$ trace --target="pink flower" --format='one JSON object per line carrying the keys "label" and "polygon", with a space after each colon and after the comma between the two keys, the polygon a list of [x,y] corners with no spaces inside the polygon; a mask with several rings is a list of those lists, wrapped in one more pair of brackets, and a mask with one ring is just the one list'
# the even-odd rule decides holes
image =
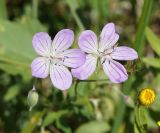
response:
{"label": "pink flower", "polygon": [[72,69],[72,72],[73,76],[81,80],[84,80],[88,78],[92,75],[96,68],[98,58],[99,59],[100,59],[101,64],[105,73],[108,77],[113,83],[118,83],[123,82],[128,79],[128,75],[126,69],[123,67],[124,66],[115,60],[133,60],[138,58],[137,52],[133,49],[125,46],[116,47],[115,45],[119,38],[119,36],[115,31],[115,25],[112,23],[108,23],[103,28],[99,38],[98,39],[96,35],[93,31],[89,30],[84,31],[80,34],[78,42],[80,49],[86,53],[87,55],[85,64],[84,64],[78,68],[74,69]]}
{"label": "pink flower", "polygon": [[74,40],[74,34],[72,30],[67,29],[63,29],[57,33],[55,37],[52,42],[50,36],[46,33],[42,32],[35,34],[32,41],[33,47],[39,56],[35,59],[33,61],[31,65],[32,70],[32,74],[34,77],[41,78],[45,78],[49,75],[54,86],[59,89],[61,90],[65,90],[69,88],[71,86],[72,82],[72,76],[68,68],[68,67],[72,68],[76,68],[84,64],[85,60],[85,54],[79,49],[68,49],[72,44]]}

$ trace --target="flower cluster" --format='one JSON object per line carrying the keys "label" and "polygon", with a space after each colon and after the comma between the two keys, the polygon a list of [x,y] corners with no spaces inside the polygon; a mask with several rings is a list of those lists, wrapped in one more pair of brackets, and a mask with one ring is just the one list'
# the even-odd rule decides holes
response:
{"label": "flower cluster", "polygon": [[[115,30],[115,25],[112,23],[108,23],[103,28],[99,38],[98,39],[96,35],[93,31],[89,30],[84,31],[80,34],[78,42],[80,49],[68,49],[72,44],[74,40],[74,34],[72,30],[68,29],[64,29],[58,32],[52,41],[50,37],[47,33],[42,32],[35,34],[32,41],[33,47],[39,56],[35,59],[33,61],[31,65],[32,71],[32,76],[39,78],[45,78],[49,75],[54,86],[61,90],[66,90],[71,86],[72,82],[72,75],[80,80],[84,80],[90,77],[96,69],[97,63],[99,59],[104,71],[110,80],[114,83],[118,83],[123,82],[128,79],[128,75],[126,70],[123,65],[116,61],[119,60],[133,60],[138,58],[137,52],[133,49],[125,46],[116,47],[116,42],[118,41],[119,37]],[[71,73],[68,68],[68,67],[71,68]]]}

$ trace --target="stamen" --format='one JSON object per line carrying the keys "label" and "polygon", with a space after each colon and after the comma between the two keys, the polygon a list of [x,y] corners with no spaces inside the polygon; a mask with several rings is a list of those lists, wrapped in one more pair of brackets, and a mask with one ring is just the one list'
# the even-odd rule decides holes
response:
{"label": "stamen", "polygon": [[70,58],[68,56],[64,56],[66,58]]}
{"label": "stamen", "polygon": [[102,65],[105,63],[106,59],[104,59],[102,63]]}

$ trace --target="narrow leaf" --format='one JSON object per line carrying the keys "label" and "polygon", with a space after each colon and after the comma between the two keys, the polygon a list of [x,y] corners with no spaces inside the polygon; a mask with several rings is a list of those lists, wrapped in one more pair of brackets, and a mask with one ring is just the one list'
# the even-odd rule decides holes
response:
{"label": "narrow leaf", "polygon": [[144,3],[141,16],[140,15],[140,19],[138,24],[138,28],[136,34],[135,44],[134,47],[140,56],[143,55],[144,49],[144,41],[145,33],[145,29],[147,26],[149,21],[149,17],[150,18],[153,5],[153,0],[145,0]]}
{"label": "narrow leaf", "polygon": [[144,63],[145,62],[147,64],[152,66],[153,67],[160,68],[160,59],[158,58],[144,58],[142,59]]}
{"label": "narrow leaf", "polygon": [[158,39],[158,37],[154,34],[150,28],[146,28],[146,33],[145,31],[148,42],[149,40],[150,45],[155,52],[160,56],[160,39]]}

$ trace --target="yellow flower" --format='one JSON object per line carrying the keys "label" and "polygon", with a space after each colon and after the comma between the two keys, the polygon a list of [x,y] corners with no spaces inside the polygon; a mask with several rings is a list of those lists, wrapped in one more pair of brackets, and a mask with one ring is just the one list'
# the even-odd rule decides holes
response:
{"label": "yellow flower", "polygon": [[146,89],[142,89],[139,93],[138,99],[139,99],[140,104],[144,106],[148,106],[154,102],[155,100],[156,95],[154,90],[153,89],[145,88]]}
{"label": "yellow flower", "polygon": [[158,120],[157,125],[160,126],[160,121],[159,122]]}

